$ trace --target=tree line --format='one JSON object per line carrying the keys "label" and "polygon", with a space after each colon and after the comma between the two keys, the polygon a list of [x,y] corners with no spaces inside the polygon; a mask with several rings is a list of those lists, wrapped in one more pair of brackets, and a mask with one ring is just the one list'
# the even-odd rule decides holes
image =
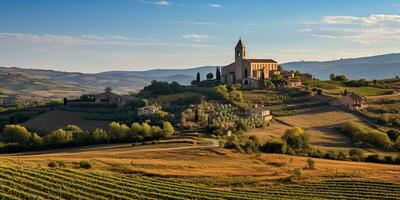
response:
{"label": "tree line", "polygon": [[0,135],[0,151],[5,152],[46,149],[53,148],[76,146],[105,143],[118,142],[138,142],[161,139],[172,136],[176,131],[170,122],[163,122],[162,127],[158,126],[152,126],[145,122],[140,124],[135,122],[130,126],[116,122],[109,123],[108,130],[105,130],[98,128],[91,132],[85,131],[75,125],[69,125],[64,128],[57,129],[46,135],[42,136],[37,133],[31,132],[25,127],[21,125],[6,125]]}

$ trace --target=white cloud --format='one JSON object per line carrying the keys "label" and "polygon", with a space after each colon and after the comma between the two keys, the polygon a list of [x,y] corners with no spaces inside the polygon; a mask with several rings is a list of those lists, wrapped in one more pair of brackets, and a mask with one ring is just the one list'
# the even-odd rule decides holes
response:
{"label": "white cloud", "polygon": [[315,37],[331,39],[337,39],[355,42],[366,45],[384,43],[400,42],[400,15],[373,14],[365,17],[347,16],[325,16],[315,23],[306,23],[311,27],[304,28],[297,31],[299,32],[307,34]]}
{"label": "white cloud", "polygon": [[216,8],[220,8],[223,6],[219,4],[209,4],[209,7]]}
{"label": "white cloud", "polygon": [[365,17],[345,16],[326,16],[322,18],[322,23],[329,24],[349,24],[368,25],[366,26],[373,25],[382,24],[396,22],[396,23],[400,23],[400,15],[392,15],[376,14],[372,14],[372,15]]}
{"label": "white cloud", "polygon": [[[115,35],[111,36],[88,35],[74,36],[64,35],[34,34],[14,33],[10,33],[0,32],[0,43],[3,47],[7,46],[9,48],[24,48],[37,47],[39,46],[45,48],[65,48],[73,46],[79,46],[108,45],[131,46],[133,47],[142,46],[166,47],[164,46],[186,47],[191,48],[212,48],[217,46],[205,44],[189,43],[179,43],[163,42],[153,38],[146,39],[142,39],[138,38],[133,39],[122,36]],[[200,42],[210,37],[205,35],[192,34],[188,34],[188,35],[181,36],[188,39],[192,39],[196,42]]]}
{"label": "white cloud", "polygon": [[312,36],[319,37],[319,38],[336,39],[346,40],[362,44],[369,45],[375,43],[387,43],[400,42],[400,29],[396,28],[370,28],[366,29],[348,28],[320,28],[316,29],[302,29],[298,32],[306,33]]}
{"label": "white cloud", "polygon": [[212,37],[208,35],[196,34],[186,34],[181,36],[183,37],[181,38],[187,39],[194,40],[192,41],[198,42],[202,42],[207,39],[211,38]]}
{"label": "white cloud", "polygon": [[163,0],[159,1],[151,1],[143,0],[139,2],[144,3],[158,5],[167,6],[171,5],[171,3],[167,1]]}

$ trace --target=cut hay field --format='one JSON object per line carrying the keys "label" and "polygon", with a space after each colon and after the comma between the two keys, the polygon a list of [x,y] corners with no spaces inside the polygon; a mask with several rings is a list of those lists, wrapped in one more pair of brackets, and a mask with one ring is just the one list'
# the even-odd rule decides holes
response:
{"label": "cut hay field", "polygon": [[101,120],[93,120],[85,119],[84,113],[79,112],[75,112],[56,110],[52,110],[54,111],[47,112],[25,122],[25,123],[21,124],[29,129],[42,132],[49,132],[61,128],[65,127],[70,124],[76,125],[83,129],[83,130],[92,131],[97,128],[101,128],[105,129],[111,121]]}
{"label": "cut hay field", "polygon": [[[169,143],[171,144],[157,144],[138,146],[133,147],[131,144],[108,145],[104,145],[76,148],[71,148],[48,151],[13,154],[4,154],[0,156],[0,165],[14,167],[16,166],[43,167],[47,166],[48,162],[55,160],[60,160],[65,161],[67,166],[71,166],[73,162],[84,160],[92,162],[96,170],[149,174],[160,176],[186,177],[245,178],[255,181],[254,188],[267,183],[269,184],[280,179],[290,176],[292,171],[296,168],[302,168],[306,166],[307,158],[276,154],[263,154],[259,156],[247,154],[236,153],[232,151],[218,148],[213,145],[206,144]],[[347,177],[351,176],[361,178],[385,180],[400,181],[400,167],[397,165],[389,165],[358,162],[340,161],[321,159],[315,159],[316,163],[316,170],[303,170],[304,181],[317,181],[321,179],[336,177]]]}

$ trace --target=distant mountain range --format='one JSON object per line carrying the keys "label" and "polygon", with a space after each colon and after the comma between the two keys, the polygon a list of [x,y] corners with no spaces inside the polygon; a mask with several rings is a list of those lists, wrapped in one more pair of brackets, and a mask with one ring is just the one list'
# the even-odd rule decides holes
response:
{"label": "distant mountain range", "polygon": [[[153,80],[158,80],[171,82],[176,81],[182,84],[188,84],[195,79],[196,73],[199,71],[203,79],[207,73],[215,73],[216,66],[204,66],[187,69],[159,69],[144,71],[110,71],[92,74],[71,72],[64,72],[49,70],[14,68],[0,67],[0,96],[16,95],[21,98],[44,98],[65,97],[63,96],[74,97],[78,96],[84,93],[92,93],[101,92],[106,87],[112,87],[116,93],[127,93],[131,91],[137,91],[147,85]],[[344,74],[352,79],[364,78],[371,79],[376,79],[389,78],[400,75],[400,54],[387,54],[377,56],[336,60],[319,62],[315,61],[292,62],[281,64],[287,70],[300,70],[301,72],[313,74],[316,78],[323,79],[328,79],[330,73],[340,74]]]}
{"label": "distant mountain range", "polygon": [[393,54],[389,54],[367,57],[344,59],[329,61],[325,61],[321,62],[315,61],[293,62],[281,64],[285,69],[294,70],[300,70],[301,72],[310,73],[316,77],[320,79],[328,79],[330,73],[343,74],[347,76],[352,79],[366,78],[367,79],[381,79],[394,77],[400,75],[400,53]]}

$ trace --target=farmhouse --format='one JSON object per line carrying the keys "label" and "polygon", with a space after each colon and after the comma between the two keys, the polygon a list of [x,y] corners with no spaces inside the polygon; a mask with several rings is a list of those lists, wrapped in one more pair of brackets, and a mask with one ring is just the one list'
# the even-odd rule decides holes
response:
{"label": "farmhouse", "polygon": [[146,106],[143,107],[139,108],[138,109],[138,116],[150,116],[155,114],[156,112],[161,110],[161,108],[159,106],[155,105],[150,105]]}
{"label": "farmhouse", "polygon": [[348,94],[343,96],[340,101],[342,105],[343,105],[349,109],[352,110],[359,110],[364,108],[365,107],[365,103],[363,98],[361,96],[354,94]]}
{"label": "farmhouse", "polygon": [[272,119],[272,115],[270,114],[270,110],[263,108],[265,107],[260,107],[256,105],[254,105],[256,106],[250,109],[249,110],[249,114],[252,115],[256,116],[262,120],[265,121],[270,121]]}
{"label": "farmhouse", "polygon": [[300,79],[293,78],[289,78],[287,81],[287,87],[293,88],[297,88],[302,86],[302,83]]}
{"label": "farmhouse", "polygon": [[226,66],[222,67],[222,74],[221,81],[228,84],[232,84],[239,83],[243,85],[248,87],[255,88],[259,86],[259,81],[262,76],[267,79],[271,77],[275,74],[279,74],[278,67],[278,63],[271,59],[246,59],[246,48],[243,44],[241,38],[237,44],[235,48],[235,62],[232,63]]}
{"label": "farmhouse", "polygon": [[95,102],[98,103],[108,103],[112,104],[125,105],[130,102],[138,101],[139,99],[130,95],[120,95],[110,92],[103,92],[105,93],[96,94],[95,97]]}

